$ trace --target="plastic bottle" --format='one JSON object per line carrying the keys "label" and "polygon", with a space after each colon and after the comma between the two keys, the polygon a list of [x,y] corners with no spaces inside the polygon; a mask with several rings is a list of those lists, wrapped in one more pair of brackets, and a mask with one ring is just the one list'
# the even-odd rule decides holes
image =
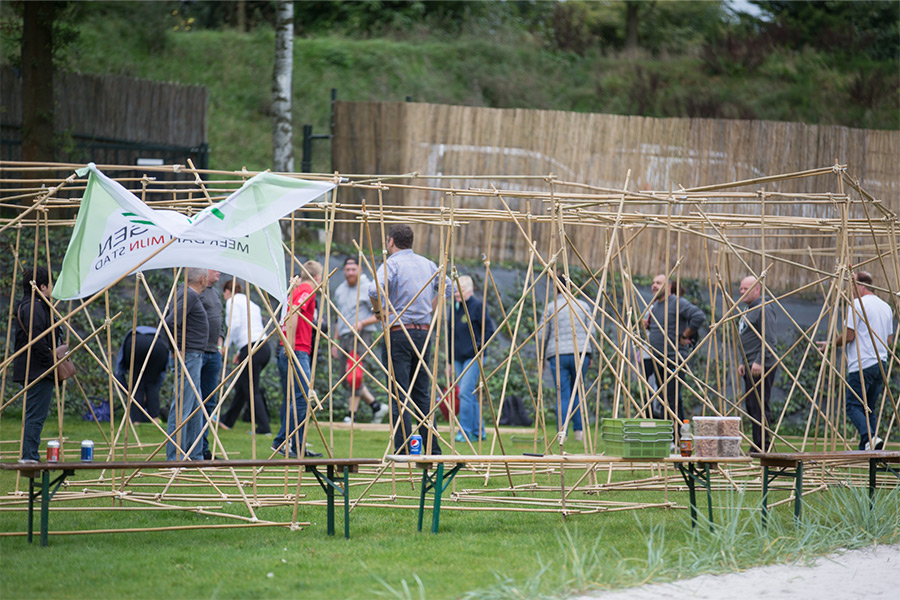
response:
{"label": "plastic bottle", "polygon": [[680,431],[680,451],[682,457],[689,457],[692,455],[693,439],[689,420],[684,419]]}

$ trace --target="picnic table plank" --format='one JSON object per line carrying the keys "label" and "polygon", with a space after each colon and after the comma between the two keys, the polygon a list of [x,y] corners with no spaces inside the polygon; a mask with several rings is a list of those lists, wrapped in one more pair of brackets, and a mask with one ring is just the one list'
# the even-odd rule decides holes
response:
{"label": "picnic table plank", "polygon": [[[336,492],[344,497],[344,516],[345,538],[349,538],[349,473],[354,472],[362,465],[381,465],[381,460],[369,458],[288,458],[271,460],[261,459],[244,459],[185,461],[164,461],[160,460],[69,462],[0,463],[0,470],[18,472],[29,479],[28,530],[28,543],[33,542],[34,500],[41,497],[41,546],[48,545],[49,513],[49,503],[66,478],[78,471],[116,469],[197,469],[275,467],[305,467],[305,471],[311,471],[326,494],[328,535],[334,535],[334,496]],[[344,474],[341,483],[336,481],[334,471],[338,467]],[[50,471],[62,471],[51,483]],[[319,470],[320,466],[327,468],[324,476]],[[34,482],[40,474],[41,484]]]}

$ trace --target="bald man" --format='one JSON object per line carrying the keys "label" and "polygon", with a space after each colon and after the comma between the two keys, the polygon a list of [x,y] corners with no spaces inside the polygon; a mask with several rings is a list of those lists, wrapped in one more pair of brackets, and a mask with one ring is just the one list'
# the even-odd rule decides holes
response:
{"label": "bald man", "polygon": [[772,422],[770,410],[770,395],[777,369],[775,356],[773,351],[776,340],[776,314],[773,304],[766,304],[763,299],[762,288],[756,277],[748,276],[741,280],[739,290],[746,307],[739,320],[739,334],[741,345],[738,368],[738,374],[743,380],[746,412],[751,418],[753,441],[756,451],[769,452],[770,441],[767,432]]}

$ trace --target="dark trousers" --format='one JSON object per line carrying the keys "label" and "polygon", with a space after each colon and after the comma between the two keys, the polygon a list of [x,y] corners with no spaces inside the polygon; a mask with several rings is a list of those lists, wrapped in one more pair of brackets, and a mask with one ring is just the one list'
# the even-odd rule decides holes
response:
{"label": "dark trousers", "polygon": [[[676,432],[684,419],[684,411],[681,394],[680,383],[677,377],[672,377],[666,384],[665,388],[658,393],[661,403],[668,405],[672,411],[671,415],[667,410],[663,418],[671,418],[673,414],[677,415],[676,424]],[[663,382],[672,375],[675,364],[674,359],[665,359],[660,355],[655,355],[653,359],[644,359],[645,378],[649,380],[652,375],[660,387]],[[687,371],[683,370],[678,373],[683,377]]]}
{"label": "dark trousers", "polygon": [[40,461],[39,451],[43,426],[48,414],[55,385],[54,375],[52,372],[33,385],[24,395],[25,420],[24,425],[22,453],[21,459]]}
{"label": "dark trousers", "polygon": [[[409,337],[421,354],[426,364],[421,366],[414,380],[412,378],[419,364],[419,360],[404,331],[390,331],[390,358],[393,370],[394,382],[388,381],[391,399],[391,408],[396,430],[394,437],[395,451],[399,454],[407,453],[406,439],[412,434],[412,410],[401,410],[400,400],[406,400],[406,391],[409,390],[410,401],[419,408],[423,415],[428,415],[430,408],[430,392],[431,382],[425,370],[430,360],[431,347],[426,342],[428,330],[408,330]],[[433,423],[433,417],[420,426],[418,432],[422,437],[422,450],[431,454],[442,454],[437,439],[433,437],[427,423]],[[382,357],[385,367],[389,366],[387,346],[382,347]],[[398,419],[402,419],[402,424],[397,426]]]}
{"label": "dark trousers", "polygon": [[[770,408],[770,396],[776,373],[774,369],[770,369],[765,378],[752,377],[749,372],[749,367],[745,367],[746,371],[743,377],[744,387],[745,408],[751,419],[753,443],[757,451],[766,452],[770,451],[771,437],[768,432],[773,424]],[[763,410],[765,414],[765,428],[763,428]]]}
{"label": "dark trousers", "polygon": [[[164,379],[169,357],[168,349],[162,341],[158,340],[156,344],[152,344],[154,335],[141,334],[130,336],[123,346],[123,353],[126,361],[130,363],[133,341],[134,345],[134,368],[132,374],[133,397],[135,402],[144,408],[152,419],[159,417],[160,401],[160,390]],[[136,406],[132,406],[130,419],[134,422],[149,422],[149,418]],[[137,380],[146,358],[147,365],[139,382]]]}
{"label": "dark trousers", "polygon": [[[869,441],[869,431],[873,436],[877,436],[876,427],[877,423],[878,405],[883,388],[884,382],[882,375],[882,369],[887,373],[887,364],[882,362],[862,370],[848,373],[847,379],[848,389],[846,395],[846,413],[849,420],[854,424],[860,435],[859,449],[864,450],[866,445]],[[862,403],[864,397],[868,407],[868,412]],[[863,392],[863,385],[865,389],[865,396]]]}
{"label": "dark trousers", "polygon": [[[254,415],[256,423],[256,433],[261,434],[267,434],[271,433],[267,410],[264,404],[264,399],[260,385],[260,372],[269,363],[271,356],[271,351],[268,343],[264,343],[251,357],[251,365],[244,367],[236,382],[235,394],[231,404],[221,421],[225,426],[232,428],[240,416],[242,410],[250,401],[250,387],[252,382],[253,389]],[[238,362],[244,361],[247,357],[249,351],[248,346],[243,346],[238,353]]]}
{"label": "dark trousers", "polygon": [[[204,352],[201,373],[200,390],[203,397],[202,401],[206,409],[206,413],[210,413],[215,409],[216,403],[216,399],[212,392],[218,387],[221,380],[223,359],[222,354],[216,351],[211,352]],[[202,436],[202,451],[205,458],[209,458],[211,454],[208,441],[208,435],[209,427],[205,427]],[[201,423],[206,424],[206,417],[201,413]]]}

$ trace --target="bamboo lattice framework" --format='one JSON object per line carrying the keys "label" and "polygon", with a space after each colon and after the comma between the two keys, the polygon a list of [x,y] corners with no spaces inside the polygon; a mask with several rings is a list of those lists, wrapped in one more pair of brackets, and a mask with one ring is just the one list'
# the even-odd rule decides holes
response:
{"label": "bamboo lattice framework", "polygon": [[[334,401],[346,393],[345,350],[334,360],[328,324],[343,319],[331,299],[335,231],[347,231],[362,270],[371,275],[385,258],[381,243],[391,223],[412,224],[418,239],[436,239],[438,273],[455,283],[463,272],[477,276],[498,330],[477,352],[479,404],[486,419],[487,440],[454,441],[460,425],[451,410],[449,427],[434,425],[435,416],[453,385],[437,385],[452,349],[445,302],[437,303],[428,336],[436,351],[417,367],[431,379],[431,410],[425,415],[410,401],[409,392],[392,386],[392,361],[380,361],[381,334],[369,348],[358,334],[359,360],[367,385],[413,412],[414,427],[427,422],[445,451],[464,455],[521,453],[522,448],[505,448],[498,423],[506,407],[511,379],[521,377],[525,400],[535,413],[535,427],[518,433],[531,453],[600,453],[599,416],[645,416],[666,387],[648,382],[635,357],[645,338],[641,323],[649,302],[640,280],[656,273],[634,273],[629,265],[635,253],[654,252],[660,258],[658,271],[677,281],[686,260],[703,260],[708,276],[701,294],[707,304],[707,329],[688,357],[671,370],[691,400],[693,414],[736,416],[749,423],[735,369],[741,359],[737,325],[743,311],[735,282],[750,275],[762,285],[765,301],[777,307],[779,347],[767,347],[775,363],[762,368],[779,370],[785,399],[772,422],[761,422],[782,450],[851,449],[855,432],[845,419],[846,359],[835,348],[822,353],[813,342],[831,337],[840,329],[853,298],[852,275],[859,268],[872,272],[875,291],[900,315],[900,235],[897,218],[839,164],[830,167],[694,188],[663,191],[632,191],[627,173],[621,189],[605,189],[552,176],[498,176],[297,174],[340,182],[333,193],[282,220],[291,276],[300,271],[303,261],[294,242],[302,229],[317,231],[326,268],[317,292],[321,295],[305,434],[322,441],[330,457],[335,429],[345,427],[335,418]],[[122,279],[84,301],[55,303],[53,337],[68,342],[76,361],[97,364],[106,379],[100,393],[109,398],[112,414],[108,431],[100,428],[97,456],[110,460],[156,458],[169,438],[163,426],[139,430],[129,419],[134,396],[113,374],[118,341],[112,338],[112,324],[119,319],[136,326],[139,317],[158,322],[183,273],[176,269],[166,298],[156,296],[142,273]],[[0,162],[0,234],[13,263],[0,396],[0,419],[25,393],[11,382],[13,306],[24,267],[41,263],[57,274],[63,256],[51,254],[50,240],[72,227],[86,182],[71,172],[81,164]],[[236,519],[245,523],[287,525],[258,519],[255,510],[270,505],[294,505],[291,526],[298,526],[297,507],[307,502],[302,487],[315,484],[300,472],[228,469],[198,472],[113,473],[61,494],[59,500],[106,496],[132,501],[134,506],[222,515],[218,502],[237,499],[248,512]],[[678,489],[677,472],[663,468],[630,478],[631,466],[581,467],[573,486],[553,478],[579,467],[475,464],[474,473],[453,484],[458,508],[595,512],[648,507],[646,503],[613,503],[590,495],[616,489]],[[577,446],[559,434],[552,417],[561,398],[542,382],[544,351],[539,318],[547,304],[561,298],[567,304],[580,299],[590,305],[589,338],[596,371],[575,381],[586,433]],[[190,164],[158,167],[98,166],[151,206],[192,214],[228,196],[256,172],[198,170]],[[454,251],[459,230],[479,226],[489,243],[497,223],[512,224],[530,250],[519,262],[517,290],[497,285],[488,242],[480,265],[456,262]],[[352,482],[362,493],[356,504],[408,507],[398,485],[413,482],[412,472],[387,463],[377,469],[362,469]],[[260,341],[237,367],[224,366],[214,408],[199,407],[206,418],[219,416],[242,370],[249,367]],[[898,397],[889,384],[878,402],[878,430],[888,440],[897,435]],[[68,395],[85,401],[98,390],[86,390],[77,379],[56,385],[57,438],[66,439],[62,409]],[[386,193],[400,189],[426,192],[441,199],[432,206],[397,206],[384,203]],[[569,233],[587,227],[606,257],[601,264],[587,264]],[[266,344],[284,337],[278,323],[279,307],[256,288],[267,326]],[[753,486],[754,467],[722,469],[720,487]],[[804,194],[777,192],[779,181],[814,177],[822,191]],[[780,267],[804,272],[807,282],[792,288],[767,284]],[[792,315],[792,302],[812,296],[822,303],[815,317],[803,323]],[[821,468],[818,490],[860,475],[848,469]],[[131,294],[134,309],[111,315],[109,293]],[[206,421],[214,454],[229,458],[215,419]],[[403,424],[392,419],[384,434],[383,459],[393,452],[392,434]],[[899,356],[896,335],[884,375],[895,381]],[[21,437],[0,442],[3,459],[17,458]],[[786,416],[800,413],[800,432],[787,433]],[[22,503],[21,492],[6,492],[9,507]],[[353,201],[361,190],[378,201]],[[354,432],[364,425],[350,424],[350,456]],[[213,488],[215,493],[192,493],[194,487]],[[572,413],[558,415],[567,427],[572,419]],[[390,494],[374,486],[390,482]],[[550,186],[529,191],[529,182]],[[73,325],[78,314],[87,327]],[[562,273],[565,285],[552,285]]]}

